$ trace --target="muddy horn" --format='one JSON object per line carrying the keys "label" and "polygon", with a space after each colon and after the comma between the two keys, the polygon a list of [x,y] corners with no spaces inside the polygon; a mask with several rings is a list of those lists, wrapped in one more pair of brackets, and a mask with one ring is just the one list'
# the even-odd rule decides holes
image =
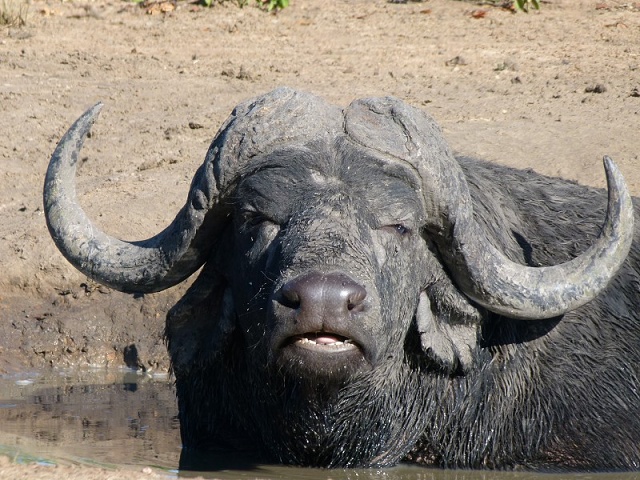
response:
{"label": "muddy horn", "polygon": [[579,256],[563,264],[544,267],[525,267],[509,260],[487,240],[485,232],[472,218],[472,212],[460,212],[453,228],[453,250],[457,256],[450,261],[456,264],[455,279],[465,294],[489,310],[515,318],[526,319],[550,318],[577,308],[595,298],[608,284],[625,260],[631,246],[633,235],[633,205],[622,175],[613,161],[608,157],[603,157],[608,189],[608,205],[603,227],[600,234],[592,246]]}
{"label": "muddy horn", "polygon": [[[634,224],[632,201],[621,173],[610,158],[604,157],[604,163],[608,185],[608,207],[603,228],[595,243],[580,256],[566,263],[545,267],[529,267],[511,261],[488,240],[484,229],[474,220],[472,202],[467,183],[463,173],[434,121],[424,113],[392,98],[358,100],[346,111],[346,128],[350,135],[391,155],[407,160],[421,180],[423,196],[428,217],[425,221],[427,227],[435,231],[443,244],[440,250],[458,287],[469,297],[492,312],[520,319],[541,319],[557,316],[577,308],[593,299],[605,288],[624,261],[632,243]],[[383,131],[387,138],[371,135]],[[406,142],[398,143],[397,138],[404,138]]]}
{"label": "muddy horn", "polygon": [[76,200],[75,174],[79,151],[103,104],[98,103],[83,114],[65,134],[52,155],[45,179],[44,192],[44,207],[48,228],[58,248],[73,265],[85,274],[99,282],[124,292],[157,292],[175,285],[190,275],[204,263],[211,248],[211,232],[216,226],[216,222],[207,221],[208,228],[201,228],[206,217],[212,217],[217,214],[212,208],[217,202],[218,194],[210,162],[200,167],[193,180],[186,204],[167,228],[155,236],[144,241],[126,242],[110,236],[99,230],[86,215]]}
{"label": "muddy horn", "polygon": [[94,226],[77,202],[75,188],[75,173],[79,150],[102,106],[97,104],[82,115],[63,137],[52,156],[46,176],[44,190],[44,207],[49,230],[56,244],[65,257],[79,270],[99,282],[124,292],[157,292],[175,285],[193,273],[209,258],[230,218],[230,207],[225,200],[246,169],[259,168],[260,157],[282,145],[302,145],[310,139],[333,138],[341,127],[340,108],[328,105],[318,97],[286,88],[281,88],[239,104],[217,133],[201,166],[193,179],[186,204],[167,228],[156,236],[144,241],[126,242],[107,235]]}

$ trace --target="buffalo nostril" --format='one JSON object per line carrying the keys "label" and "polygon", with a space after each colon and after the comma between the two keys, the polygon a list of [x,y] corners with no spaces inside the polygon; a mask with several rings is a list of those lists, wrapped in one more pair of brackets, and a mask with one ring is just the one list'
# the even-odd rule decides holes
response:
{"label": "buffalo nostril", "polygon": [[347,292],[347,310],[351,312],[356,313],[362,311],[364,306],[363,303],[366,297],[366,290],[361,286],[353,282],[350,284],[346,285],[343,282],[343,287],[346,294]]}
{"label": "buffalo nostril", "polygon": [[293,282],[289,282],[282,287],[278,298],[278,302],[287,307],[293,309],[299,309],[301,301],[300,296],[297,290],[297,283]]}
{"label": "buffalo nostril", "polygon": [[347,313],[358,313],[364,309],[364,303],[367,293],[365,288],[344,274],[336,273],[322,274],[318,272],[312,272],[295,278],[286,283],[280,290],[277,300],[283,306],[297,310],[299,315],[315,315],[322,314],[343,315]]}

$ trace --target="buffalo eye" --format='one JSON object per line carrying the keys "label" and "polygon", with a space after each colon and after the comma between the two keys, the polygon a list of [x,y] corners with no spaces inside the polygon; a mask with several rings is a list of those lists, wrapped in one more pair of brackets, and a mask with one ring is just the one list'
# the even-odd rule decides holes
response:
{"label": "buffalo eye", "polygon": [[396,232],[401,235],[403,236],[410,233],[410,229],[407,227],[401,224],[397,224],[392,227],[394,227]]}
{"label": "buffalo eye", "polygon": [[387,225],[381,228],[384,230],[399,235],[400,237],[404,237],[409,235],[411,233],[411,229],[406,226],[402,224],[398,223],[398,224]]}
{"label": "buffalo eye", "polygon": [[256,228],[267,222],[272,223],[277,223],[262,213],[257,211],[251,210],[245,210],[241,213],[243,221],[243,227],[251,230]]}

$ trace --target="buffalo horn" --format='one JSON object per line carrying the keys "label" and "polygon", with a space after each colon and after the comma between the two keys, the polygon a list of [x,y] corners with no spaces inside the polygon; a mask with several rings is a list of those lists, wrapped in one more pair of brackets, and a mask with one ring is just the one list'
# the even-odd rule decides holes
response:
{"label": "buffalo horn", "polygon": [[211,248],[211,232],[201,227],[206,216],[215,215],[209,210],[217,202],[217,193],[210,163],[201,167],[194,178],[186,204],[167,228],[155,236],[144,241],[128,242],[109,236],[97,228],[86,215],[76,200],[75,175],[79,151],[103,105],[98,103],[83,114],[71,127],[61,140],[51,158],[46,176],[44,190],[44,207],[48,228],[59,250],[80,271],[99,282],[124,292],[157,292],[177,284],[195,271],[204,263]]}
{"label": "buffalo horn", "polygon": [[621,173],[610,157],[603,157],[608,187],[608,205],[603,227],[596,241],[582,254],[568,262],[552,266],[538,267],[526,267],[511,261],[487,240],[484,230],[472,218],[470,213],[459,219],[454,226],[453,249],[459,257],[458,265],[462,266],[455,276],[456,281],[466,295],[493,312],[520,319],[537,319],[554,317],[580,307],[594,298],[606,287],[626,258],[632,242],[634,228],[633,209],[632,201]]}
{"label": "buffalo horn", "polygon": [[45,214],[50,232],[58,248],[73,265],[88,276],[99,282],[124,292],[157,292],[175,285],[197,270],[209,257],[230,220],[230,206],[225,200],[238,180],[253,168],[260,168],[260,159],[265,153],[292,145],[302,146],[311,139],[334,139],[342,124],[341,110],[312,95],[287,88],[281,88],[239,104],[214,138],[204,161],[193,179],[186,203],[170,225],[156,236],[144,241],[126,242],[107,235],[94,226],[76,201],[75,182],[76,163],[82,144],[103,104],[98,104],[91,108],[78,119],[61,140],[52,156],[45,180],[44,195]]}
{"label": "buffalo horn", "polygon": [[593,299],[605,288],[625,260],[631,246],[634,228],[633,204],[622,175],[612,160],[605,156],[604,163],[608,185],[608,206],[604,225],[599,236],[591,247],[581,255],[566,263],[543,267],[529,267],[511,261],[488,240],[486,230],[474,220],[472,201],[465,176],[434,121],[425,113],[391,97],[360,100],[353,102],[345,113],[345,127],[349,135],[360,143],[407,162],[420,180],[422,197],[426,214],[424,227],[434,233],[441,254],[455,282],[464,294],[490,311],[517,319],[541,319],[555,317],[577,308]]}

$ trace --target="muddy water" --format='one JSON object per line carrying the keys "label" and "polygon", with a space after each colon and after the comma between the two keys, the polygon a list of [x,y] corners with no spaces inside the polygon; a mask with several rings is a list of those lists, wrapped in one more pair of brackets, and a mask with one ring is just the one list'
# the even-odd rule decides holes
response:
{"label": "muddy water", "polygon": [[246,466],[233,470],[220,470],[209,472],[180,471],[178,467],[181,452],[175,395],[171,379],[164,375],[141,374],[131,371],[82,370],[73,372],[38,373],[0,377],[0,454],[8,455],[19,462],[62,463],[79,463],[106,466],[149,466],[169,478],[187,478],[197,476],[208,478],[241,479],[258,478],[264,479],[309,480],[333,479],[374,480],[553,480],[564,478],[579,480],[640,479],[638,474],[561,475],[430,470],[411,466],[401,466],[384,470],[320,470],[258,465]]}
{"label": "muddy water", "polygon": [[180,452],[179,426],[175,396],[171,380],[167,375],[141,375],[131,371],[86,370],[82,371],[0,377],[0,450],[25,460],[36,459],[40,461],[63,461],[112,465],[126,464],[155,465],[165,469],[175,468]]}

